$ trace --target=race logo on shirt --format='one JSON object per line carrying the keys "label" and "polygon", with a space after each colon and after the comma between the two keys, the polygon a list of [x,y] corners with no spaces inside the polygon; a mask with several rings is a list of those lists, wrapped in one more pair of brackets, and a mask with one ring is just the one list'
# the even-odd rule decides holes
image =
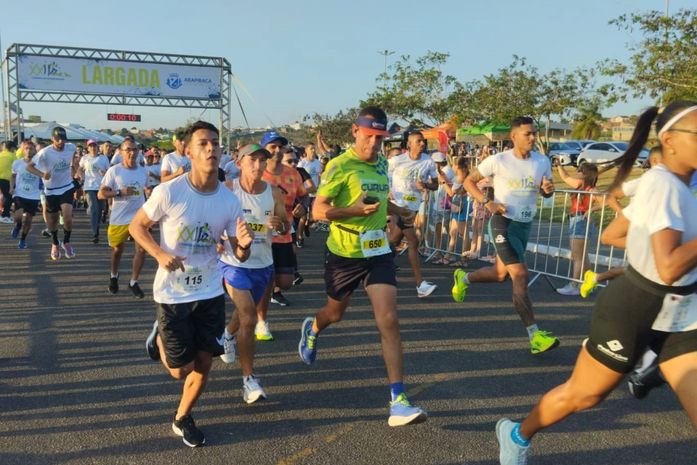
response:
{"label": "race logo on shirt", "polygon": [[70,169],[70,164],[63,160],[59,160],[54,166],[54,171],[64,171],[68,169]]}
{"label": "race logo on shirt", "polygon": [[188,248],[194,251],[194,253],[203,253],[208,251],[216,242],[216,238],[212,236],[209,223],[205,223],[202,225],[193,226],[187,225],[180,225],[177,229],[178,236],[177,239],[178,247]]}
{"label": "race logo on shirt", "polygon": [[535,180],[532,176],[528,176],[520,179],[513,179],[508,181],[508,187],[510,191],[519,190],[537,190],[538,186],[535,184]]}

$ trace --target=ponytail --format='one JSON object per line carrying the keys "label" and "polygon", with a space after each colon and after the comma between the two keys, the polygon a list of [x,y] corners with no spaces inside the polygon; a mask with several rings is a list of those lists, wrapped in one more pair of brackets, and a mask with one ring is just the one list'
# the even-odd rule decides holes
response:
{"label": "ponytail", "polygon": [[609,192],[620,186],[630,173],[636,160],[647,141],[654,120],[659,113],[659,107],[653,106],[640,115],[631,138],[627,149],[624,154],[615,160],[615,165],[619,167],[614,180],[607,190]]}

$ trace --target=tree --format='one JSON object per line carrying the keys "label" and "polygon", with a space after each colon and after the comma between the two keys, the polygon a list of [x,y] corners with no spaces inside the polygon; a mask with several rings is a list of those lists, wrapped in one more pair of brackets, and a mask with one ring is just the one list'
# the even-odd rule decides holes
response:
{"label": "tree", "polygon": [[667,103],[679,99],[697,99],[697,9],[683,9],[668,17],[657,11],[622,15],[609,22],[622,30],[633,32],[638,29],[642,34],[642,39],[626,46],[632,54],[627,63],[616,60],[606,60],[601,63],[601,68],[606,75],[619,78],[621,83],[617,92],[624,101],[628,96],[637,97],[649,97],[659,102]]}
{"label": "tree", "polygon": [[526,59],[514,55],[512,63],[493,74],[486,75],[480,80],[471,81],[463,85],[458,83],[451,99],[451,104],[463,122],[478,123],[508,124],[514,117],[523,115],[533,117],[542,131],[541,142],[545,145],[548,139],[545,131],[554,116],[564,120],[570,118],[575,108],[587,105],[593,97],[600,100],[595,89],[593,70],[579,69],[568,72],[564,70],[554,69],[544,75],[536,67],[527,64]]}
{"label": "tree", "polygon": [[395,117],[410,121],[417,119],[433,125],[446,120],[452,115],[448,97],[452,91],[457,79],[453,76],[444,74],[441,69],[447,62],[449,54],[440,52],[428,51],[425,55],[416,59],[413,65],[410,55],[404,55],[395,63],[389,67],[389,74],[381,73],[376,80],[378,84],[377,89],[368,95],[367,99],[361,102],[361,106],[368,105],[376,105],[385,110],[391,117]]}
{"label": "tree", "polygon": [[572,131],[572,137],[578,139],[588,139],[595,140],[599,138],[602,130],[600,123],[603,119],[600,112],[601,104],[599,100],[595,99],[585,106],[578,109],[578,112],[575,119]]}
{"label": "tree", "polygon": [[359,113],[359,109],[355,108],[351,108],[339,111],[336,115],[323,114],[315,113],[304,117],[302,121],[311,122],[315,130],[321,131],[322,136],[327,143],[333,145],[344,145],[353,141],[351,128]]}

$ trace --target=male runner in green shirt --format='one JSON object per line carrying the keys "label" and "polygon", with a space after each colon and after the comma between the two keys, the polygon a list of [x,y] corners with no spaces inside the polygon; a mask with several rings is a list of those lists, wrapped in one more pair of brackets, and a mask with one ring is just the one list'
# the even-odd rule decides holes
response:
{"label": "male runner in green shirt", "polygon": [[362,109],[352,128],[355,144],[341,155],[330,161],[325,169],[313,208],[315,219],[331,221],[325,260],[325,281],[328,298],[326,306],[313,317],[306,318],[302,326],[298,353],[305,364],[312,364],[316,357],[316,339],[320,331],[333,323],[339,322],[349,304],[353,291],[363,282],[373,308],[380,335],[391,395],[389,426],[399,426],[426,421],[426,412],[410,404],[403,388],[403,354],[396,308],[396,269],[385,231],[387,213],[413,217],[413,211],[388,203],[389,182],[387,175],[387,161],[379,152],[383,138],[387,135],[387,117],[381,109],[372,106]]}

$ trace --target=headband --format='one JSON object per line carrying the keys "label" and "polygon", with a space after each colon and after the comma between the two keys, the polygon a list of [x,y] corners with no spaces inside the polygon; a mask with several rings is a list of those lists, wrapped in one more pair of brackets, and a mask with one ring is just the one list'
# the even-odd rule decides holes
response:
{"label": "headband", "polygon": [[664,133],[671,129],[671,127],[683,117],[689,113],[693,111],[697,110],[697,105],[693,105],[693,106],[686,108],[677,114],[668,121],[661,129],[658,133],[659,137]]}

